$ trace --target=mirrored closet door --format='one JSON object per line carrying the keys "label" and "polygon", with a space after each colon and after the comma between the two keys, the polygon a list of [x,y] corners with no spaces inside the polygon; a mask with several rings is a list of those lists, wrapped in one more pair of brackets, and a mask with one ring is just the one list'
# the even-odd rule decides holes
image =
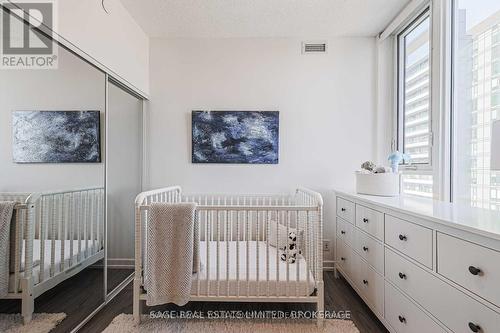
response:
{"label": "mirrored closet door", "polygon": [[118,287],[124,284],[134,271],[134,201],[137,194],[141,192],[142,156],[142,100],[114,81],[109,81],[108,86],[108,126],[107,141],[108,145],[107,168],[107,216],[108,220],[107,227],[107,293],[110,293]]}
{"label": "mirrored closet door", "polygon": [[70,332],[104,302],[105,186],[105,140],[106,74],[52,41],[57,54],[58,68],[46,69],[0,69],[0,201],[2,211],[13,210],[13,217],[2,221],[0,258],[6,258],[0,264],[0,304],[0,313],[9,314],[1,317],[0,327],[9,328],[25,324],[25,331],[36,331],[29,327],[42,321],[49,322],[54,328],[52,332]]}

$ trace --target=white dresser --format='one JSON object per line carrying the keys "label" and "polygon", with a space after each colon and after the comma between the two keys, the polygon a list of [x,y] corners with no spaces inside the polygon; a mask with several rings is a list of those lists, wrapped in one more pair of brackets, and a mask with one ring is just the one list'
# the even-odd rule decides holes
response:
{"label": "white dresser", "polygon": [[337,269],[346,279],[387,328],[390,332],[413,333],[451,332],[460,333],[480,332],[485,333],[500,333],[500,214],[488,211],[426,199],[406,197],[386,198],[336,191],[336,251]]}

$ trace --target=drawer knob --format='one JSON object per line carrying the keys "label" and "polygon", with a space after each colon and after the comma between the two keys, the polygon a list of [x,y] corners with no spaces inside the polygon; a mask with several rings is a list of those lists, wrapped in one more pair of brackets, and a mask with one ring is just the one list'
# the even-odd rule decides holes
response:
{"label": "drawer knob", "polygon": [[369,221],[368,218],[363,218],[363,222],[366,223],[370,222]]}
{"label": "drawer knob", "polygon": [[347,259],[344,257],[339,258],[343,261],[345,261]]}
{"label": "drawer knob", "polygon": [[399,275],[400,279],[406,279],[406,274],[405,274],[401,272],[399,272]]}
{"label": "drawer knob", "polygon": [[368,283],[368,281],[364,279],[363,280],[363,284],[367,285]]}
{"label": "drawer knob", "polygon": [[367,252],[368,251],[368,247],[364,246],[362,247],[363,251]]}
{"label": "drawer knob", "polygon": [[403,241],[407,241],[407,236],[405,235],[400,234],[399,237],[400,240]]}
{"label": "drawer knob", "polygon": [[406,323],[406,321],[405,317],[404,317],[400,315],[399,314],[398,318],[401,323]]}
{"label": "drawer knob", "polygon": [[345,234],[346,233],[343,229],[341,232],[341,234]]}
{"label": "drawer knob", "polygon": [[469,269],[469,272],[473,275],[477,275],[481,273],[481,269],[478,268],[473,266],[469,266],[468,271]]}
{"label": "drawer knob", "polygon": [[347,209],[342,207],[341,210],[343,212],[347,211],[345,210]]}
{"label": "drawer knob", "polygon": [[476,333],[480,331],[481,330],[480,326],[477,325],[471,322],[469,322],[468,325],[471,331]]}

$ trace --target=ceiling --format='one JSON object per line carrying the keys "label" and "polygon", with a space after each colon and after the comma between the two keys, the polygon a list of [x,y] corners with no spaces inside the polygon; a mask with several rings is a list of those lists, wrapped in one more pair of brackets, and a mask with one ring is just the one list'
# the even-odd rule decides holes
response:
{"label": "ceiling", "polygon": [[297,37],[318,38],[342,36],[376,36],[411,0],[139,0],[120,0],[146,33],[151,37],[182,38],[234,38],[257,37]]}

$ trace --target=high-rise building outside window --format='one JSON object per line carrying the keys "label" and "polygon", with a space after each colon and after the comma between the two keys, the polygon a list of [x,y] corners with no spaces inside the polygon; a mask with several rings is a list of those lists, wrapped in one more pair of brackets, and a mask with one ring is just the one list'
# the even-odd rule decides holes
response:
{"label": "high-rise building outside window", "polygon": [[500,172],[490,170],[491,137],[491,122],[500,117],[500,1],[494,0],[455,0],[453,14],[453,68],[452,118],[453,146],[452,152],[453,158],[453,201],[467,203],[474,207],[498,210],[500,206]]}

